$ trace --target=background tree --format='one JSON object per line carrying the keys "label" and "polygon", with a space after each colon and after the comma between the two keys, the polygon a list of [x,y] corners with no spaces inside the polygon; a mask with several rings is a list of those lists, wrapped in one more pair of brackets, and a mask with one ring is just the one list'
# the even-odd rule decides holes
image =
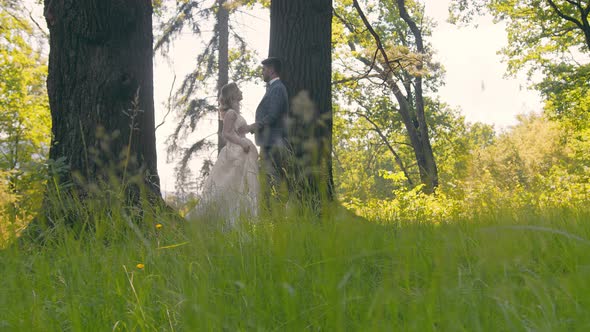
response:
{"label": "background tree", "polygon": [[49,146],[51,121],[45,85],[47,74],[47,67],[40,51],[30,46],[38,42],[36,35],[38,34],[23,8],[11,2],[0,1],[0,83],[0,179],[2,190],[0,194],[0,210],[4,209],[6,218],[0,218],[1,222],[10,220],[18,229],[27,223],[38,208],[43,194],[44,182],[43,174]]}
{"label": "background tree", "polygon": [[52,120],[52,139],[49,156],[53,160],[64,160],[69,170],[59,174],[57,181],[60,185],[71,184],[74,193],[83,197],[90,193],[94,185],[117,183],[123,186],[132,202],[136,202],[141,187],[146,188],[150,197],[159,198],[160,192],[156,158],[153,93],[152,4],[150,0],[100,0],[55,1],[44,0],[44,13],[50,33],[49,73],[47,83]]}
{"label": "background tree", "polygon": [[[381,131],[382,142],[388,145],[388,151],[394,155],[397,167],[404,173],[409,183],[414,183],[407,165],[414,165],[425,192],[431,193],[438,184],[438,171],[431,145],[426,112],[427,107],[424,95],[424,89],[435,91],[440,82],[440,74],[439,66],[431,61],[431,51],[423,39],[423,35],[429,35],[432,23],[422,15],[422,7],[413,1],[381,2],[369,7],[366,15],[358,1],[345,0],[340,2],[335,10],[336,16],[335,24],[336,28],[337,61],[340,69],[335,76],[336,87],[349,105],[360,106],[350,114],[354,117],[359,116],[372,122],[373,130]],[[402,159],[397,151],[400,147],[383,138],[389,133],[398,129],[401,122],[406,136],[406,145],[412,147],[414,164]],[[369,102],[370,96],[377,97],[380,101],[376,103]],[[370,23],[368,17],[377,17],[376,24]],[[383,97],[377,96],[369,90],[377,91]],[[423,22],[420,27],[414,22]]]}
{"label": "background tree", "polygon": [[[345,108],[348,104],[335,106],[334,147],[334,170],[336,187],[339,198],[345,202],[364,202],[374,199],[390,200],[395,198],[394,192],[411,191],[420,183],[413,150],[409,143],[398,113],[391,110],[393,102],[384,97],[378,98],[370,95],[371,91],[363,88],[358,92],[366,97],[364,106]],[[491,127],[480,124],[469,125],[458,112],[442,102],[426,98],[427,112],[427,120],[431,134],[433,150],[437,159],[441,190],[448,190],[450,186],[454,186],[467,175],[471,152],[480,143],[478,128],[490,129],[490,136],[494,135]]]}
{"label": "background tree", "polygon": [[522,71],[526,72],[535,89],[541,92],[546,101],[546,110],[548,115],[570,121],[579,126],[587,126],[590,122],[590,52],[590,26],[588,18],[590,13],[590,2],[580,0],[502,0],[494,1],[470,0],[453,0],[451,7],[451,21],[458,23],[469,23],[475,15],[489,13],[498,21],[505,22],[508,35],[508,43],[501,51],[508,65],[508,75]]}
{"label": "background tree", "polygon": [[[206,42],[204,48],[196,49],[196,63],[194,69],[186,75],[173,97],[171,108],[179,114],[179,120],[173,133],[167,140],[169,161],[180,156],[180,162],[176,168],[177,178],[177,191],[181,194],[194,191],[191,184],[193,175],[187,167],[188,163],[195,154],[211,145],[207,137],[198,139],[187,148],[181,147],[189,135],[194,132],[200,119],[207,114],[217,117],[217,91],[230,80],[240,82],[250,79],[256,75],[257,65],[254,61],[254,53],[250,51],[244,39],[240,35],[236,23],[231,20],[232,14],[259,3],[266,5],[264,1],[193,0],[189,1],[176,2],[175,7],[170,10],[163,9],[163,16],[167,18],[169,10],[173,12],[160,27],[161,34],[155,45],[155,49],[167,56],[169,47],[187,28],[194,35],[204,39],[207,34],[202,29],[212,24],[213,28],[210,38]],[[223,124],[222,119],[218,119],[217,138],[216,146],[218,153],[225,144],[221,133]],[[212,161],[206,161],[201,171],[203,175],[207,174]]]}
{"label": "background tree", "polygon": [[293,121],[290,126],[290,140],[294,150],[296,163],[291,166],[296,167],[291,173],[295,179],[297,191],[311,201],[319,202],[320,197],[330,200],[333,196],[333,183],[331,154],[332,148],[331,51],[331,34],[332,0],[272,0],[271,5],[271,15],[269,56],[278,57],[284,61],[284,68],[280,78],[285,82],[291,101],[290,119]]}
{"label": "background tree", "polygon": [[[496,133],[492,125],[478,123],[470,124],[440,98],[436,96],[438,88],[444,81],[442,66],[431,60],[432,48],[424,41],[425,53],[421,56],[425,118],[438,170],[440,186],[435,195],[424,195],[411,188],[420,181],[412,147],[398,110],[399,104],[395,95],[374,68],[383,68],[383,56],[375,52],[375,36],[366,31],[367,24],[358,17],[353,1],[336,2],[334,26],[334,84],[336,100],[335,113],[335,174],[338,193],[344,205],[367,217],[383,216],[387,220],[402,220],[410,216],[418,220],[442,218],[450,212],[486,214],[501,206],[516,210],[522,208],[570,207],[583,202],[588,196],[588,154],[581,151],[588,150],[590,136],[585,115],[580,114],[587,99],[582,85],[566,78],[567,72],[540,71],[544,83],[556,87],[567,82],[573,83],[569,92],[560,94],[561,101],[547,100],[544,115],[519,115],[518,124]],[[368,2],[364,5],[366,16],[374,21],[371,26],[382,41],[390,62],[397,66],[393,72],[404,94],[413,97],[418,53],[412,31],[395,6],[386,2]],[[422,14],[422,6],[408,1],[409,12],[416,22],[421,22],[421,32],[426,40],[433,25]],[[558,111],[556,102],[578,106],[576,113]],[[580,66],[574,77],[582,78],[585,72]],[[547,57],[551,61],[560,59],[557,53]],[[583,59],[583,51],[570,51]],[[531,24],[535,24],[535,19],[529,17]]]}
{"label": "background tree", "polygon": [[[526,73],[534,89],[540,91],[545,101],[543,117],[522,117],[518,126],[508,134],[500,136],[495,144],[479,155],[489,157],[476,159],[478,165],[474,168],[487,171],[479,177],[494,179],[499,189],[512,193],[525,190],[539,194],[539,201],[546,203],[552,196],[557,201],[569,200],[572,205],[588,196],[588,175],[587,167],[589,160],[586,152],[590,146],[590,31],[588,16],[590,12],[590,2],[577,0],[505,0],[489,2],[474,0],[454,0],[451,7],[452,21],[467,24],[475,15],[489,13],[497,20],[505,23],[508,34],[508,43],[501,51],[508,65],[508,74]],[[505,184],[502,179],[512,178],[518,186]],[[514,143],[518,148],[509,146]]]}

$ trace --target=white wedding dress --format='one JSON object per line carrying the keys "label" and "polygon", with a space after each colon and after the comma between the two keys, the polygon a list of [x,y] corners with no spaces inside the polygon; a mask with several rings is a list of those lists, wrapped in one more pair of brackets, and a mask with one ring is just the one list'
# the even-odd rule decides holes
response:
{"label": "white wedding dress", "polygon": [[[227,110],[224,120],[224,126],[229,112],[234,112],[236,115],[232,130],[224,130],[224,136],[226,140],[226,144],[219,153],[217,160],[211,170],[209,176],[204,183],[203,190],[197,205],[186,215],[186,219],[209,218],[224,220],[230,225],[234,225],[240,217],[256,217],[258,208],[259,185],[258,178],[258,153],[253,142],[245,138],[245,134],[239,135],[238,128],[247,124],[244,118],[238,113],[233,110]],[[238,142],[246,143],[251,146],[247,154]]]}

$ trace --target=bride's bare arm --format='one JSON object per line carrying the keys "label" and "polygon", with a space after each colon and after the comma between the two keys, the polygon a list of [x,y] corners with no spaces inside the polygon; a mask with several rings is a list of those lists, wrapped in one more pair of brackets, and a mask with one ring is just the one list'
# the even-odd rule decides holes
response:
{"label": "bride's bare arm", "polygon": [[229,110],[224,114],[223,125],[223,131],[222,133],[223,137],[226,141],[234,143],[239,145],[244,149],[247,153],[250,147],[247,139],[242,137],[238,136],[234,130],[234,124],[237,118],[237,113],[233,110]]}

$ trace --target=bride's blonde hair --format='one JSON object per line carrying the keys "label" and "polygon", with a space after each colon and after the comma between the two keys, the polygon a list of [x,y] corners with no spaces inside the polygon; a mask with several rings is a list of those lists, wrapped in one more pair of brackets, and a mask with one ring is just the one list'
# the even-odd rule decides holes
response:
{"label": "bride's blonde hair", "polygon": [[239,112],[239,98],[238,93],[239,89],[236,83],[232,82],[225,85],[221,88],[218,100],[219,106],[219,111],[224,112],[229,109],[233,109],[237,112]]}

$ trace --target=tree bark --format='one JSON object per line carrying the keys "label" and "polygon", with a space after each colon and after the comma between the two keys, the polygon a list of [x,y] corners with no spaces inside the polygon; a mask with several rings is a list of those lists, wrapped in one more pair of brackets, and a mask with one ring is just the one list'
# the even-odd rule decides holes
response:
{"label": "tree bark", "polygon": [[85,196],[93,185],[123,185],[128,196],[133,202],[137,202],[141,188],[146,188],[150,197],[161,198],[157,169],[154,118],[152,45],[152,0],[44,0],[44,12],[50,33],[50,48],[47,86],[53,126],[49,158],[53,160],[63,159],[70,171],[61,173],[58,180],[59,184],[73,183],[75,194]]}
{"label": "tree bark", "polygon": [[[229,12],[225,6],[226,0],[218,0],[217,24],[218,38],[218,75],[217,94],[219,94],[221,88],[229,82]],[[218,140],[218,154],[226,143],[222,135],[223,129],[223,119],[219,118],[218,121],[218,130],[217,134]]]}
{"label": "tree bark", "polygon": [[278,57],[283,60],[283,71],[280,79],[285,83],[291,100],[290,119],[290,142],[295,156],[296,166],[291,170],[295,179],[295,190],[313,200],[318,199],[333,200],[332,152],[332,108],[331,85],[331,34],[332,0],[271,0],[271,15],[269,56]]}

